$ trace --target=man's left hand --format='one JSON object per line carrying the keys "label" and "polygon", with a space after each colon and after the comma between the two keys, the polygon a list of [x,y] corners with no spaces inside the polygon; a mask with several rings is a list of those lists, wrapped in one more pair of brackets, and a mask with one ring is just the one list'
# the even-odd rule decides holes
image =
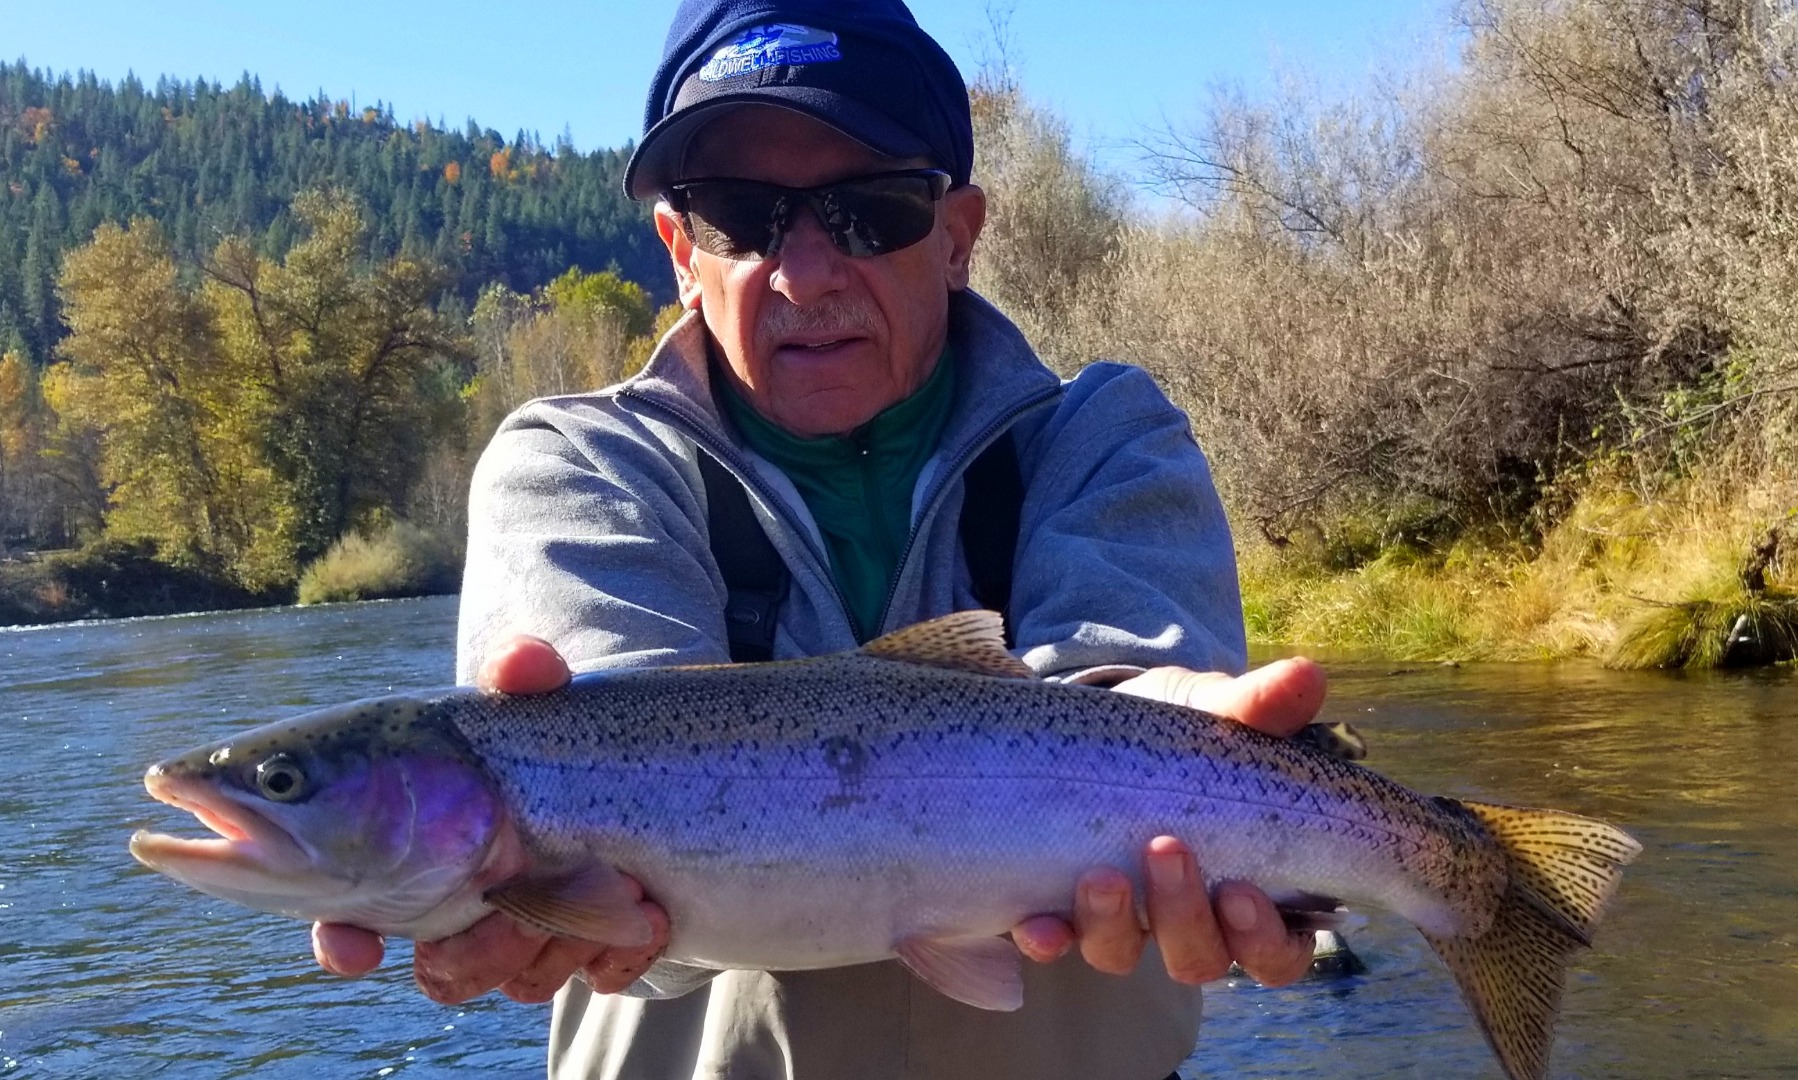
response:
{"label": "man's left hand", "polygon": [[[1180,840],[1164,835],[1149,842],[1144,855],[1149,930],[1140,925],[1130,879],[1116,868],[1100,867],[1086,873],[1078,884],[1072,925],[1058,916],[1037,916],[1013,929],[1013,938],[1024,955],[1045,963],[1063,956],[1077,943],[1086,962],[1107,973],[1126,974],[1135,968],[1150,935],[1154,936],[1171,979],[1193,985],[1223,977],[1233,960],[1263,985],[1278,986],[1294,981],[1308,970],[1315,941],[1310,931],[1289,931],[1267,895],[1245,882],[1224,882],[1209,897],[1195,856]],[[1309,660],[1294,658],[1275,662],[1239,677],[1167,667],[1153,669],[1117,685],[1115,691],[1181,704],[1240,722],[1271,735],[1288,737],[1315,719],[1324,698],[1326,681],[1322,669]]]}

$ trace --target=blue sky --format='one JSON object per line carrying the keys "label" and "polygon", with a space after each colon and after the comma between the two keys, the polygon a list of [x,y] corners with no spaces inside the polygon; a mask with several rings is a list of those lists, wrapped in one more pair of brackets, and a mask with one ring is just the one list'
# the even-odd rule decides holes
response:
{"label": "blue sky", "polygon": [[[555,0],[518,6],[466,0],[312,0],[308,3],[189,0],[171,7],[124,0],[76,0],[62,4],[0,0],[0,53],[60,72],[86,68],[114,82],[130,70],[149,81],[162,74],[232,81],[245,70],[299,98],[320,92],[364,105],[387,101],[402,121],[422,117],[460,126],[469,116],[509,137],[523,128],[551,141],[566,130],[581,150],[620,144],[639,132],[643,94],[660,52],[675,0]],[[1008,26],[1025,90],[1066,117],[1080,143],[1116,164],[1130,141],[1158,123],[1193,118],[1216,85],[1237,84],[1256,95],[1269,91],[1279,71],[1305,75],[1330,90],[1355,85],[1377,70],[1410,63],[1419,53],[1442,52],[1448,0],[1152,0],[1078,5],[1067,0],[1014,0]],[[911,0],[914,14],[971,76],[989,39],[987,7],[977,0]]]}

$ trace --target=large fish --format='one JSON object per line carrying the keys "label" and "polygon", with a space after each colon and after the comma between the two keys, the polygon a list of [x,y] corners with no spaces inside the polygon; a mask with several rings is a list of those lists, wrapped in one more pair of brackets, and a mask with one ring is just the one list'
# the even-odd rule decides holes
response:
{"label": "large fish", "polygon": [[633,875],[671,917],[667,959],[704,968],[813,969],[897,958],[932,987],[977,1007],[1012,1010],[1021,1004],[1020,955],[1003,933],[1027,915],[1069,911],[1078,876],[1097,864],[1134,867],[1147,840],[1168,833],[1193,845],[1211,882],[1241,878],[1301,907],[1323,896],[1387,907],[1415,923],[1447,964],[1509,1077],[1543,1077],[1569,956],[1583,945],[1638,845],[1614,826],[1565,813],[1423,797],[1353,763],[1192,710],[1100,689],[1044,683],[1005,650],[996,614],[970,611],[917,625],[843,654],[799,661],[595,673],[553,693],[519,698],[467,689],[368,700],[269,725],[152,766],[145,781],[155,798],[193,812],[220,837],[195,840],[138,832],[130,849],[143,863],[203,891],[257,909],[431,941],[464,928],[494,908],[550,932],[620,945],[644,945],[651,933],[619,871]]}

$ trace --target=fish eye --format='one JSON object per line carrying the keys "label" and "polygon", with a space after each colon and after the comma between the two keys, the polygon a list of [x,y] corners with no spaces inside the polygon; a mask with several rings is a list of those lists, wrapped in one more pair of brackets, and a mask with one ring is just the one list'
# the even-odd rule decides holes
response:
{"label": "fish eye", "polygon": [[285,755],[275,755],[260,763],[256,770],[256,786],[264,797],[277,802],[293,802],[305,794],[306,785],[304,772],[293,759]]}

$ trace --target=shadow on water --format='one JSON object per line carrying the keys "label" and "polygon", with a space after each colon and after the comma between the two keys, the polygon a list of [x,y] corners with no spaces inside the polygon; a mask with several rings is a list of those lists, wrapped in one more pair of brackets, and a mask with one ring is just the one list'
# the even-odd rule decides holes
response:
{"label": "shadow on water", "polygon": [[[440,599],[0,631],[0,754],[10,776],[0,803],[0,1070],[27,1076],[419,1077],[540,1075],[548,1011],[489,999],[459,1009],[432,1005],[412,987],[404,942],[377,976],[351,982],[325,976],[310,962],[305,927],[199,896],[136,866],[123,845],[136,826],[188,828],[183,816],[147,800],[139,783],[144,765],[171,752],[316,705],[450,681],[454,599]],[[1776,1077],[1798,1075],[1798,806],[1788,768],[1798,757],[1798,673],[1631,676],[1575,664],[1410,668],[1350,659],[1332,664],[1331,716],[1356,722],[1371,742],[1370,764],[1425,792],[1572,809],[1624,823],[1646,845],[1596,943],[1574,969],[1555,1059],[1555,1077]],[[1418,935],[1399,919],[1373,912],[1351,940],[1370,970],[1340,981],[1269,990],[1249,984],[1210,987],[1200,1048],[1183,1070],[1191,1078],[1498,1076],[1447,975]]]}

